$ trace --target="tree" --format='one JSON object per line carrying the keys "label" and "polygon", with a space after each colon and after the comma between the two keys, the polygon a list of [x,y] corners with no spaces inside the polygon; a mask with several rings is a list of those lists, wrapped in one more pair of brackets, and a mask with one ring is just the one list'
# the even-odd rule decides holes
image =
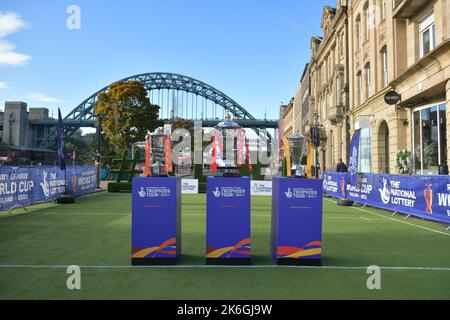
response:
{"label": "tree", "polygon": [[68,157],[66,161],[71,164],[72,162],[71,158],[74,150],[76,154],[76,159],[79,164],[80,160],[84,164],[89,164],[93,163],[92,158],[93,154],[89,148],[90,143],[93,138],[89,135],[82,135],[81,128],[69,135],[65,139],[65,153]]}
{"label": "tree", "polygon": [[159,110],[159,106],[152,104],[148,97],[148,93],[143,83],[138,81],[120,81],[110,85],[107,91],[99,94],[97,102],[94,107],[94,115],[101,118],[103,130],[110,142],[121,148],[125,151],[135,142],[144,141],[148,131],[153,131],[161,124],[158,120]]}

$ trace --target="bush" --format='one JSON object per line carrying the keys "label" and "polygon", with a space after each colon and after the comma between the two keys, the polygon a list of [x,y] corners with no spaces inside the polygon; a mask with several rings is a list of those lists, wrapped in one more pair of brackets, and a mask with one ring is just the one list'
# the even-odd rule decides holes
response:
{"label": "bush", "polygon": [[199,192],[200,194],[204,193],[202,194],[206,193],[206,182],[200,181],[199,182]]}
{"label": "bush", "polygon": [[259,164],[253,164],[252,167],[253,170],[252,175],[253,180],[258,180],[256,181],[264,180],[264,178],[261,174],[261,170],[262,168],[261,164],[257,163]]}
{"label": "bush", "polygon": [[400,174],[410,174],[411,172],[411,153],[405,149],[403,149],[397,152],[395,163],[395,168],[397,168]]}
{"label": "bush", "polygon": [[200,181],[203,176],[203,168],[202,164],[194,164],[194,179],[198,179]]}
{"label": "bush", "polygon": [[112,182],[108,184],[107,191],[110,192],[131,192],[132,190],[132,183],[128,182],[118,182],[120,183],[114,182]]}

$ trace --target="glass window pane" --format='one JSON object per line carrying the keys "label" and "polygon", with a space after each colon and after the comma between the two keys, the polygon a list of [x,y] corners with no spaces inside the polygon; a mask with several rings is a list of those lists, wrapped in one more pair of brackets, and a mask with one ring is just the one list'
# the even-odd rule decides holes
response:
{"label": "glass window pane", "polygon": [[421,126],[420,119],[420,113],[421,112],[417,111],[415,112],[414,113],[414,163],[415,172],[418,174],[422,173],[421,172],[422,167],[421,156],[421,143],[420,130]]}
{"label": "glass window pane", "polygon": [[431,40],[432,38],[431,46],[431,50],[435,48],[436,47],[435,32],[435,27],[434,23],[431,27]]}
{"label": "glass window pane", "polygon": [[428,29],[422,33],[422,47],[423,49],[422,54],[423,56],[427,55],[430,51],[430,30]]}
{"label": "glass window pane", "polygon": [[433,107],[421,111],[422,119],[422,146],[423,168],[425,174],[430,173],[437,173],[438,165],[438,140],[437,129],[438,131],[437,122],[437,107]]}
{"label": "glass window pane", "polygon": [[440,146],[441,164],[445,164],[447,160],[447,152],[446,121],[446,105],[444,104],[440,104],[439,107],[439,115],[440,121],[439,119],[440,137]]}
{"label": "glass window pane", "polygon": [[371,128],[363,128],[361,129],[360,140],[360,155],[359,172],[364,173],[370,173],[371,171]]}

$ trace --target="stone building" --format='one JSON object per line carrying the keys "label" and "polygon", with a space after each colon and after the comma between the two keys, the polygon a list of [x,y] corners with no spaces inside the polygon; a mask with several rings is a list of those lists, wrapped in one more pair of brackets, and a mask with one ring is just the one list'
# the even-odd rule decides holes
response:
{"label": "stone building", "polygon": [[26,102],[6,102],[4,110],[2,114],[3,121],[0,125],[2,125],[2,142],[8,145],[21,148],[38,148],[46,133],[49,128],[42,126],[34,126],[32,122],[39,121],[49,120],[49,110],[46,108],[28,108]]}
{"label": "stone building", "polygon": [[[302,132],[308,135],[316,117],[321,128],[321,145],[319,149],[319,160],[322,170],[334,170],[338,159],[348,160],[348,150],[351,137],[356,129],[361,129],[360,156],[360,172],[383,173],[398,173],[394,163],[398,150],[405,149],[411,153],[413,174],[436,174],[440,165],[448,163],[450,152],[450,123],[446,121],[450,114],[450,3],[446,0],[337,0],[336,8],[324,7],[321,23],[323,37],[311,37],[311,59],[302,78],[309,81],[309,97],[305,100],[303,80],[297,91],[293,104],[285,118],[293,123],[295,113],[301,116],[301,121],[294,126]],[[401,101],[396,105],[387,105],[383,99],[388,91],[397,91],[401,96]]]}
{"label": "stone building", "polygon": [[301,110],[301,116],[300,133],[306,136],[310,136],[312,122],[310,122],[310,114],[311,94],[310,77],[309,66],[309,62],[305,66],[300,82],[300,88]]}
{"label": "stone building", "polygon": [[293,96],[290,101],[285,107],[284,111],[282,115],[283,127],[283,131],[282,133],[283,137],[289,136],[289,135],[293,133],[295,127],[294,126],[295,113],[299,113],[299,110],[294,110],[294,102],[295,98]]}
{"label": "stone building", "polygon": [[312,58],[309,65],[311,86],[309,102],[308,123],[312,124],[316,115],[321,127],[321,145],[319,149],[319,161],[322,170],[333,170],[340,158],[346,159],[349,136],[349,132],[345,115],[349,109],[349,101],[348,88],[349,84],[348,69],[349,64],[348,43],[347,0],[337,1],[337,8],[325,7],[323,11],[321,26],[323,33],[323,38],[314,37],[311,41]]}
{"label": "stone building", "polygon": [[[405,148],[412,153],[413,173],[422,174],[438,174],[438,165],[447,163],[449,151],[448,143],[450,131],[447,121],[448,107],[450,97],[450,4],[445,0],[414,0],[355,0],[349,9],[348,16],[351,36],[350,47],[350,58],[351,72],[350,83],[351,109],[349,115],[352,134],[355,129],[361,128],[361,151],[360,171],[376,173],[396,173],[395,158],[398,151]],[[393,89],[403,97],[397,105],[387,105],[384,100],[385,93]]]}

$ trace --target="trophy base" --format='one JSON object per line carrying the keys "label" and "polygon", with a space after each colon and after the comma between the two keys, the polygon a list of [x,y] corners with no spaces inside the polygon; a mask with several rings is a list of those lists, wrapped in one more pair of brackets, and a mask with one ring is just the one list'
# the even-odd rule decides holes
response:
{"label": "trophy base", "polygon": [[246,266],[251,265],[251,258],[207,258],[206,261],[206,265],[227,266]]}
{"label": "trophy base", "polygon": [[241,177],[241,175],[238,167],[218,167],[217,170],[216,177],[231,177],[229,178],[237,177]]}
{"label": "trophy base", "polygon": [[322,262],[321,259],[303,259],[283,258],[277,258],[275,262],[277,264],[275,265],[284,266],[314,266],[318,267],[322,266]]}
{"label": "trophy base", "polygon": [[178,262],[178,258],[132,258],[131,261],[132,266],[157,266],[172,265],[176,265]]}

